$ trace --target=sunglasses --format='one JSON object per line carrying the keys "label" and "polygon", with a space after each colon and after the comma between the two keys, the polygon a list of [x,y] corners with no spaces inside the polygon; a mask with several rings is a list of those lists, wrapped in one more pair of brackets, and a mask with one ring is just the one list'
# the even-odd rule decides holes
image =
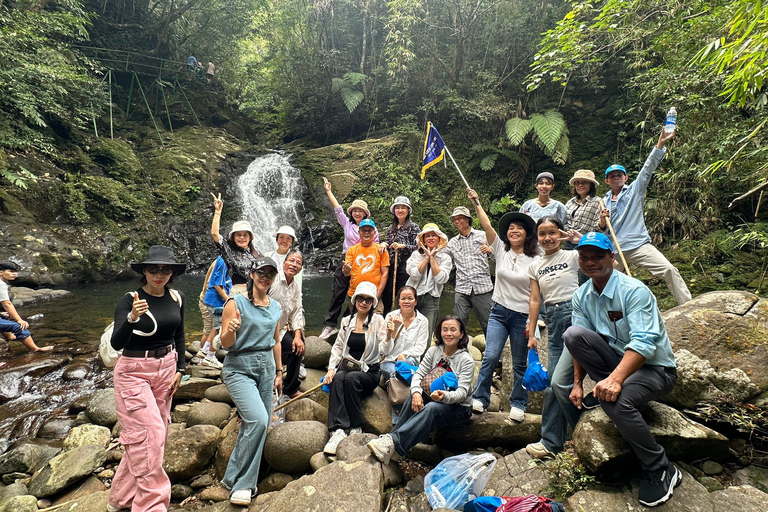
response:
{"label": "sunglasses", "polygon": [[359,296],[356,298],[356,302],[360,303],[369,304],[373,304],[374,300],[374,298],[370,297]]}
{"label": "sunglasses", "polygon": [[272,269],[272,270],[257,269],[255,272],[256,272],[259,277],[265,277],[269,279],[274,279],[278,273],[277,270]]}
{"label": "sunglasses", "polygon": [[146,272],[155,275],[161,274],[164,275],[171,275],[174,271],[173,267],[168,266],[164,267],[160,267],[156,265],[146,265],[145,268]]}

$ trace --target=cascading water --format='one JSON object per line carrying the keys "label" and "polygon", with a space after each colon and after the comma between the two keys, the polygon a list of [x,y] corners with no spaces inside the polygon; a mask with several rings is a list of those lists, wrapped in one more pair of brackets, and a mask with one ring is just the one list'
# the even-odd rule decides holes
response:
{"label": "cascading water", "polygon": [[274,153],[258,157],[250,163],[245,173],[237,179],[238,196],[241,204],[243,217],[250,222],[254,230],[254,245],[261,252],[269,252],[276,248],[275,234],[280,225],[289,225],[294,228],[298,236],[306,228],[310,240],[299,240],[305,251],[311,246],[311,236],[307,223],[309,214],[303,206],[302,196],[305,185],[299,169],[290,164],[290,156],[283,153]]}

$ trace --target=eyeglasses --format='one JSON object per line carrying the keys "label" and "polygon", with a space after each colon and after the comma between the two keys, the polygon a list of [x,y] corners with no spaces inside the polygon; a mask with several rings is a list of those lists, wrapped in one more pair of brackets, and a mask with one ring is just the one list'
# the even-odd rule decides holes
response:
{"label": "eyeglasses", "polygon": [[374,298],[370,297],[359,296],[356,298],[356,302],[366,304],[373,304],[374,300]]}
{"label": "eyeglasses", "polygon": [[259,277],[265,277],[269,279],[274,279],[278,273],[277,270],[272,269],[272,270],[257,269],[255,272],[256,272]]}
{"label": "eyeglasses", "polygon": [[301,259],[297,259],[293,258],[289,260],[286,260],[287,263],[299,266],[303,266],[303,263]]}
{"label": "eyeglasses", "polygon": [[164,275],[171,275],[174,270],[172,266],[166,266],[162,267],[155,265],[149,265],[145,267],[146,272],[155,275],[161,274]]}

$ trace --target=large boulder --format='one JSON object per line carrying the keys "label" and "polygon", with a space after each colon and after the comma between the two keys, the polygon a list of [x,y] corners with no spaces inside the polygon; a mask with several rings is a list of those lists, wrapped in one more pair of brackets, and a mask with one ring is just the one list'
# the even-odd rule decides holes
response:
{"label": "large boulder", "polygon": [[308,368],[319,369],[323,370],[327,368],[331,353],[331,345],[326,341],[316,336],[307,336],[305,339],[305,351],[303,361],[304,365]]}
{"label": "large boulder", "polygon": [[230,420],[230,422],[223,428],[221,435],[222,440],[216,452],[214,466],[216,476],[220,481],[224,476],[229,459],[234,450],[239,432],[239,424],[236,416]]}
{"label": "large boulder", "polygon": [[523,448],[505,457],[497,459],[496,466],[483,492],[483,496],[521,496],[531,494],[542,494],[549,485],[549,474],[541,464],[533,464],[531,456]]}
{"label": "large boulder", "polygon": [[264,457],[271,467],[279,472],[290,474],[298,474],[307,472],[311,470],[310,460],[313,455],[322,450],[329,437],[326,425],[316,421],[293,421],[278,425],[268,433],[264,448]]}
{"label": "large boulder", "polygon": [[282,491],[257,496],[256,500],[250,505],[249,512],[294,512],[298,509],[321,512],[328,511],[382,512],[382,487],[381,464],[374,464],[361,461],[350,463],[338,461],[320,469],[316,472],[289,483]]}
{"label": "large boulder", "polygon": [[220,402],[225,403],[230,405],[234,405],[233,401],[226,385],[222,383],[210,387],[206,390],[204,394],[205,398],[211,401],[216,402]]}
{"label": "large boulder", "polygon": [[479,447],[502,447],[514,450],[525,447],[529,443],[537,442],[540,438],[541,426],[541,416],[526,413],[524,423],[517,423],[509,420],[507,413],[502,412],[496,413],[487,412],[471,417],[468,423],[441,430],[434,434],[434,438],[438,445],[452,449],[471,449]]}
{"label": "large boulder", "polygon": [[258,493],[262,494],[281,490],[294,479],[293,476],[282,473],[273,473],[268,476],[258,483]]}
{"label": "large boulder", "polygon": [[328,417],[328,409],[314,401],[304,398],[292,403],[285,408],[285,421],[317,421],[327,425]]}
{"label": "large boulder", "polygon": [[111,440],[111,430],[104,426],[85,424],[72,428],[63,442],[63,450],[69,450],[86,445],[98,445],[106,448],[109,444]]}
{"label": "large boulder", "polygon": [[202,365],[191,365],[187,367],[186,372],[191,377],[208,379],[215,380],[221,377],[221,369],[211,367]]}
{"label": "large boulder", "polygon": [[51,505],[55,506],[82,498],[93,493],[104,491],[106,487],[100,479],[93,475],[90,475],[77,484],[72,486],[56,496],[56,498]]}
{"label": "large boulder", "polygon": [[181,383],[178,389],[174,395],[174,399],[179,400],[194,400],[198,401],[203,399],[207,389],[215,385],[220,384],[216,381],[211,379],[193,377],[188,380]]}
{"label": "large boulder", "polygon": [[[299,390],[303,393],[313,388],[319,384],[321,378],[325,376],[327,372],[322,370],[307,368],[307,377],[301,381]],[[307,398],[314,401],[327,408],[329,407],[329,394],[319,388],[308,395]]]}
{"label": "large boulder", "polygon": [[364,399],[362,403],[362,411],[364,419],[364,423],[361,428],[367,432],[373,433],[378,435],[390,432],[393,427],[391,413],[392,407],[386,391],[377,386],[372,394]]}
{"label": "large boulder", "polygon": [[[733,396],[734,390],[739,401],[750,397],[745,394],[755,394],[768,390],[768,301],[752,293],[740,291],[717,291],[703,294],[684,304],[663,313],[665,325],[675,351],[685,349],[697,357],[709,363],[714,372],[700,376],[719,393]],[[729,388],[734,378],[741,381],[741,375],[729,377],[728,372],[735,369],[743,370],[756,387],[747,391],[744,385],[738,385],[735,390]],[[683,374],[676,385],[685,390],[688,375]],[[689,403],[691,399],[689,390],[686,394]],[[675,391],[669,399],[673,404]],[[726,375],[721,380],[718,375]]]}
{"label": "large boulder", "polygon": [[15,496],[10,498],[1,505],[0,506],[0,512],[37,512],[38,508],[37,503],[38,501],[36,497],[31,495],[23,495],[19,496]]}
{"label": "large boulder", "polygon": [[59,449],[32,441],[19,444],[12,449],[0,456],[0,475],[17,472],[30,474],[42,467],[45,463],[59,452]]}
{"label": "large boulder", "polygon": [[228,404],[219,402],[201,402],[192,405],[186,415],[185,420],[187,426],[190,427],[197,425],[213,425],[222,429],[229,420],[232,410]]}
{"label": "large boulder", "polygon": [[163,468],[173,483],[180,483],[200,473],[211,461],[221,439],[221,431],[218,427],[211,425],[197,425],[184,429],[169,429],[164,455]]}
{"label": "large boulder", "polygon": [[[666,405],[651,401],[640,409],[656,441],[665,448],[670,459],[675,460],[698,460],[704,453],[709,459],[726,460],[729,456],[729,441],[724,436],[689,419],[681,413]],[[574,447],[581,461],[593,472],[608,473],[619,469],[635,462],[635,455],[616,427],[600,407],[583,413],[573,435]]]}
{"label": "large boulder", "polygon": [[108,503],[109,491],[101,491],[79,497],[73,501],[59,505],[55,510],[55,512],[105,512]]}
{"label": "large boulder", "polygon": [[62,490],[71,484],[87,476],[106,461],[106,451],[104,447],[95,445],[85,445],[58,455],[52,459],[37,473],[31,479],[28,487],[30,493],[38,498],[50,496]]}
{"label": "large boulder", "polygon": [[88,402],[86,413],[92,423],[110,428],[118,421],[115,409],[115,393],[113,388],[108,388],[99,391],[94,394]]}

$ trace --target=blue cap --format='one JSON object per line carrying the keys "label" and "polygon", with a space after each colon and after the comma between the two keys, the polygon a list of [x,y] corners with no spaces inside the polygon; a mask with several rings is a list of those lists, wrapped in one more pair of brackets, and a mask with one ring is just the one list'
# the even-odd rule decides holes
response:
{"label": "blue cap", "polygon": [[376,229],[375,223],[370,219],[367,218],[360,221],[358,228],[361,228],[367,226]]}
{"label": "blue cap", "polygon": [[607,178],[609,173],[613,171],[620,171],[624,174],[627,175],[626,169],[622,166],[617,164],[613,164],[606,169],[605,173],[605,177]]}
{"label": "blue cap", "polygon": [[589,232],[582,236],[578,245],[577,244],[577,249],[586,246],[593,246],[597,247],[601,249],[609,250],[613,250],[611,241],[607,236],[601,233],[595,232]]}

